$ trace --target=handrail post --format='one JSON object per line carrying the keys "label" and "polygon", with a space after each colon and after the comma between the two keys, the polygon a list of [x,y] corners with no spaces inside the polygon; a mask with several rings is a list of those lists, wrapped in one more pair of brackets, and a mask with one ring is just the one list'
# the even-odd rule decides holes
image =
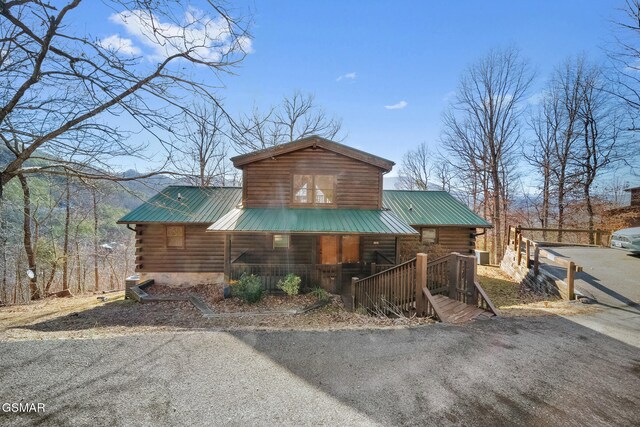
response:
{"label": "handrail post", "polygon": [[540,250],[538,246],[536,245],[535,244],[534,255],[534,274],[537,276],[539,272],[539,255]]}
{"label": "handrail post", "polygon": [[358,278],[359,277],[352,277],[351,284],[351,289],[352,307],[352,311],[355,311],[356,309],[356,288],[355,283],[357,282]]}
{"label": "handrail post", "polygon": [[416,270],[415,293],[415,300],[416,316],[424,316],[424,307],[423,288],[427,287],[427,254],[421,253],[416,254]]}
{"label": "handrail post", "polygon": [[525,256],[525,265],[528,270],[529,267],[530,253],[530,249],[531,243],[529,239],[526,239]]}
{"label": "handrail post", "polygon": [[574,281],[576,269],[576,264],[572,261],[570,261],[568,266],[567,267],[567,280],[568,294],[568,298],[570,301],[574,299],[575,299],[574,285]]}
{"label": "handrail post", "polygon": [[458,273],[458,253],[453,253],[448,257],[450,258],[448,263],[449,271],[449,297],[453,299],[457,300],[457,285],[459,280]]}
{"label": "handrail post", "polygon": [[518,234],[517,243],[517,265],[519,266],[521,265],[522,257],[521,247],[522,239],[522,234],[520,233]]}
{"label": "handrail post", "polygon": [[466,283],[467,299],[466,303],[472,305],[477,306],[477,297],[475,284],[476,274],[476,262],[472,261],[471,257],[466,257],[466,267],[465,271],[466,279]]}

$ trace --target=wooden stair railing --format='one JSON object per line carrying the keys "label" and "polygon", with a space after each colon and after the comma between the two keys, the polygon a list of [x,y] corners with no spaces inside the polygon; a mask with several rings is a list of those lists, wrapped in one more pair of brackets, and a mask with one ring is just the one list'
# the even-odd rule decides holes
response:
{"label": "wooden stair railing", "polygon": [[456,322],[473,319],[483,314],[497,315],[497,310],[484,290],[476,280],[475,272],[476,260],[475,256],[453,253],[427,263],[426,254],[418,254],[416,258],[363,279],[353,278],[351,287],[354,309],[361,307],[368,311],[377,312],[384,311],[385,307],[392,307],[407,312],[414,312],[419,316],[430,316],[439,318],[443,322]]}
{"label": "wooden stair railing", "polygon": [[408,261],[365,278],[361,279],[353,278],[351,285],[351,293],[354,310],[361,307],[369,311],[384,311],[386,306],[393,306],[400,309],[408,311],[415,303],[415,288],[417,257]]}

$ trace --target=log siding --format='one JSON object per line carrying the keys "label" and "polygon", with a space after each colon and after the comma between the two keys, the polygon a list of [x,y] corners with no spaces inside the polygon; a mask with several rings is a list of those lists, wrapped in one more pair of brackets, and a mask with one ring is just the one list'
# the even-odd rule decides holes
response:
{"label": "log siding", "polygon": [[224,272],[224,235],[206,233],[206,229],[209,224],[194,224],[184,225],[185,235],[183,248],[167,248],[166,243],[166,224],[136,224],[136,272]]}
{"label": "log siding", "polygon": [[285,154],[276,157],[257,161],[243,166],[243,207],[300,207],[305,205],[293,204],[293,175],[332,175],[336,177],[335,190],[335,204],[329,206],[337,208],[358,209],[380,209],[382,205],[382,170],[372,165],[320,148],[309,148]]}

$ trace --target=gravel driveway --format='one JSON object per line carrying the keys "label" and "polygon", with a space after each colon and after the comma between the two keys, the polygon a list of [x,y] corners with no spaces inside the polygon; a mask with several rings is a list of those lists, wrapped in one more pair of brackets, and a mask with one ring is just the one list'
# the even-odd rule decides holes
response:
{"label": "gravel driveway", "polygon": [[[582,294],[596,299],[599,303],[614,307],[637,306],[640,302],[640,256],[635,256],[625,251],[608,248],[580,247],[553,247],[544,249],[557,255],[571,259],[578,265],[583,267],[583,272],[576,273],[575,280],[575,288]],[[558,267],[551,261],[541,258],[544,268],[550,271],[557,277],[562,279],[566,278],[566,269]]]}
{"label": "gravel driveway", "polygon": [[0,401],[46,403],[45,414],[18,415],[0,412],[1,425],[296,425],[622,425],[637,425],[640,418],[640,351],[637,346],[629,345],[560,317],[485,320],[463,326],[432,325],[418,328],[327,332],[234,332],[200,331],[161,333],[81,340],[55,340],[0,342]]}

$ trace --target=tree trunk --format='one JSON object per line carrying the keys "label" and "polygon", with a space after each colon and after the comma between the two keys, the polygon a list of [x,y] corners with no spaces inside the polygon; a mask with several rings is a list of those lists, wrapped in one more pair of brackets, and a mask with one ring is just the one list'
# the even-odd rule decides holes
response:
{"label": "tree trunk", "polygon": [[550,169],[548,164],[544,167],[543,186],[543,197],[542,204],[541,221],[541,225],[543,229],[542,236],[543,241],[547,241],[547,232],[546,230],[549,226],[549,214],[550,194],[549,196],[550,188]]}
{"label": "tree trunk", "polygon": [[65,219],[64,235],[63,246],[63,269],[62,290],[69,290],[68,260],[69,256],[69,238],[70,216],[70,179],[67,175],[66,180],[66,196]]}
{"label": "tree trunk", "polygon": [[37,272],[35,255],[32,244],[31,229],[30,191],[26,177],[20,173],[18,176],[23,192],[23,243],[28,262],[28,267],[33,273],[33,277],[29,277],[30,297],[31,300],[35,300],[40,299],[41,295],[37,283]]}
{"label": "tree trunk", "polygon": [[501,185],[497,168],[493,168],[492,175],[494,189],[493,198],[493,218],[494,234],[492,251],[494,259],[494,263],[499,264],[502,257],[501,232],[502,221],[500,205],[501,201],[500,192]]}
{"label": "tree trunk", "polygon": [[55,277],[55,274],[57,270],[57,261],[56,263],[55,261],[51,263],[51,269],[49,277],[44,288],[44,295],[48,295],[52,284]]}
{"label": "tree trunk", "polygon": [[97,291],[99,290],[99,278],[98,255],[98,218],[97,203],[96,188],[94,187],[92,192],[93,206],[94,223],[93,236],[93,249],[94,271],[94,290]]}
{"label": "tree trunk", "polygon": [[5,302],[7,299],[7,275],[7,239],[8,241],[7,232],[7,216],[5,213],[5,203],[4,199],[0,193],[0,249],[1,255],[0,261],[2,265],[2,301],[0,302]]}
{"label": "tree trunk", "polygon": [[559,229],[558,234],[558,242],[562,242],[563,237],[564,215],[564,210],[565,206],[564,205],[565,191],[564,172],[558,182],[558,224],[557,228]]}

